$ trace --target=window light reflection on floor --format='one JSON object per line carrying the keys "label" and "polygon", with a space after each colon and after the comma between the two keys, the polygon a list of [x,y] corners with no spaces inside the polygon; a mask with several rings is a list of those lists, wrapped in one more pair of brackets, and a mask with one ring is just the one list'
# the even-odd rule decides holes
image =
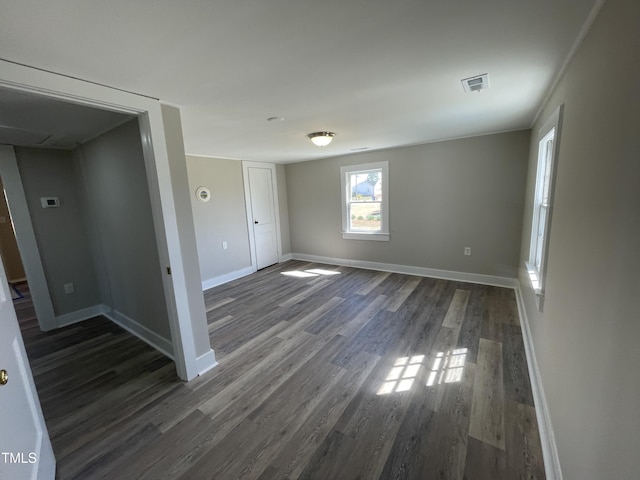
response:
{"label": "window light reflection on floor", "polygon": [[310,269],[308,270],[296,270],[281,272],[282,275],[294,277],[298,278],[302,278],[317,277],[322,275],[325,276],[339,275],[342,272],[329,270],[319,269]]}
{"label": "window light reflection on floor", "polygon": [[431,386],[438,385],[444,383],[453,383],[461,381],[465,363],[466,356],[468,348],[462,348],[460,349],[450,350],[446,352],[438,352],[434,361],[426,385]]}
{"label": "window light reflection on floor", "polygon": [[338,275],[342,273],[338,271],[336,271],[322,269],[310,269],[304,271],[307,272],[322,275]]}
{"label": "window light reflection on floor", "polygon": [[418,355],[410,357],[401,357],[397,359],[382,385],[376,395],[383,395],[398,392],[404,392],[410,390],[418,374],[420,367],[423,363],[425,355]]}
{"label": "window light reflection on floor", "polygon": [[295,270],[296,271],[291,271],[281,272],[282,275],[300,278],[316,277],[320,275],[312,273],[311,273],[303,271],[299,271]]}

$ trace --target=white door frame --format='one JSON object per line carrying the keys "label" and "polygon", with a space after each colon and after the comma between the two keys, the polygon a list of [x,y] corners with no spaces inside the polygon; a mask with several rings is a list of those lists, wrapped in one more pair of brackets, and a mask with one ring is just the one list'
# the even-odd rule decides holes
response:
{"label": "white door frame", "polygon": [[8,205],[15,230],[16,238],[38,321],[41,330],[48,331],[58,327],[52,302],[42,263],[28,206],[13,147],[2,145],[0,149],[0,177],[2,177]]}
{"label": "white door frame", "polygon": [[249,168],[262,168],[271,170],[272,186],[273,197],[275,213],[275,223],[278,254],[278,261],[282,262],[282,251],[280,227],[280,220],[278,196],[276,166],[274,163],[260,162],[242,161],[243,177],[247,222],[251,259],[252,264],[251,267],[253,272],[257,271],[257,261],[255,239],[253,227],[254,223],[251,204],[251,196],[248,171]]}
{"label": "white door frame", "polygon": [[[187,290],[187,276],[195,274],[190,267],[187,271],[183,258],[182,249],[195,251],[195,245],[181,245],[179,228],[182,223],[176,211],[169,156],[165,137],[161,103],[158,99],[135,94],[5,61],[0,59],[0,86],[15,90],[94,107],[138,116],[139,120],[145,164],[150,193],[152,212],[161,267],[177,373],[182,380],[194,379],[199,373],[194,336],[191,314],[192,307]],[[206,323],[206,316],[201,320]],[[171,275],[166,269],[170,268]]]}

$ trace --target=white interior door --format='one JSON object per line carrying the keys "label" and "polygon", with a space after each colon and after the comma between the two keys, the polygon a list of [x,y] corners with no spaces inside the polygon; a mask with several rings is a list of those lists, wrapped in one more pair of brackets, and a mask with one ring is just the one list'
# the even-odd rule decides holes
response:
{"label": "white interior door", "polygon": [[0,259],[0,414],[0,479],[23,480],[38,480],[53,479],[55,475],[55,460],[34,383],[8,286],[4,267]]}
{"label": "white interior door", "polygon": [[275,169],[266,163],[265,167],[257,166],[247,166],[246,171],[248,181],[249,199],[251,215],[249,219],[250,225],[250,233],[252,234],[255,253],[255,265],[258,270],[279,262],[278,233],[278,226],[274,193],[274,179]]}

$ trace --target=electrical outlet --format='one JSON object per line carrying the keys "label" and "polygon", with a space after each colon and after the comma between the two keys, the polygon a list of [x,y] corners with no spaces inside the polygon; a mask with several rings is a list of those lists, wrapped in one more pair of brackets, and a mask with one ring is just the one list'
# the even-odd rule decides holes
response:
{"label": "electrical outlet", "polygon": [[64,284],[64,290],[65,294],[70,294],[74,293],[74,287],[73,283],[67,283],[69,284]]}
{"label": "electrical outlet", "polygon": [[464,250],[464,255],[467,256],[471,256],[471,247],[465,247]]}
{"label": "electrical outlet", "polygon": [[228,245],[226,241],[223,241],[222,244],[223,249],[225,249],[225,251],[228,247]]}

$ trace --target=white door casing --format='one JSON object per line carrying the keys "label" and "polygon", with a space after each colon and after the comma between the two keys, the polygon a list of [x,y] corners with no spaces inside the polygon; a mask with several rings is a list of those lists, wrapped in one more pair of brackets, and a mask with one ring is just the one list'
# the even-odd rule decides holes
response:
{"label": "white door casing", "polygon": [[58,327],[54,310],[50,295],[28,206],[13,146],[0,145],[0,175],[3,179],[7,202],[10,210],[16,237],[37,318],[41,330],[48,331]]}
{"label": "white door casing", "polygon": [[38,480],[53,479],[55,475],[55,459],[48,434],[16,316],[3,265],[0,259],[0,369],[7,372],[7,383],[0,386],[0,407],[2,427],[0,431],[0,478],[16,480]]}
{"label": "white door casing", "polygon": [[281,249],[279,211],[277,192],[276,168],[274,164],[258,162],[243,162],[243,172],[248,225],[253,271],[258,270],[279,262]]}

